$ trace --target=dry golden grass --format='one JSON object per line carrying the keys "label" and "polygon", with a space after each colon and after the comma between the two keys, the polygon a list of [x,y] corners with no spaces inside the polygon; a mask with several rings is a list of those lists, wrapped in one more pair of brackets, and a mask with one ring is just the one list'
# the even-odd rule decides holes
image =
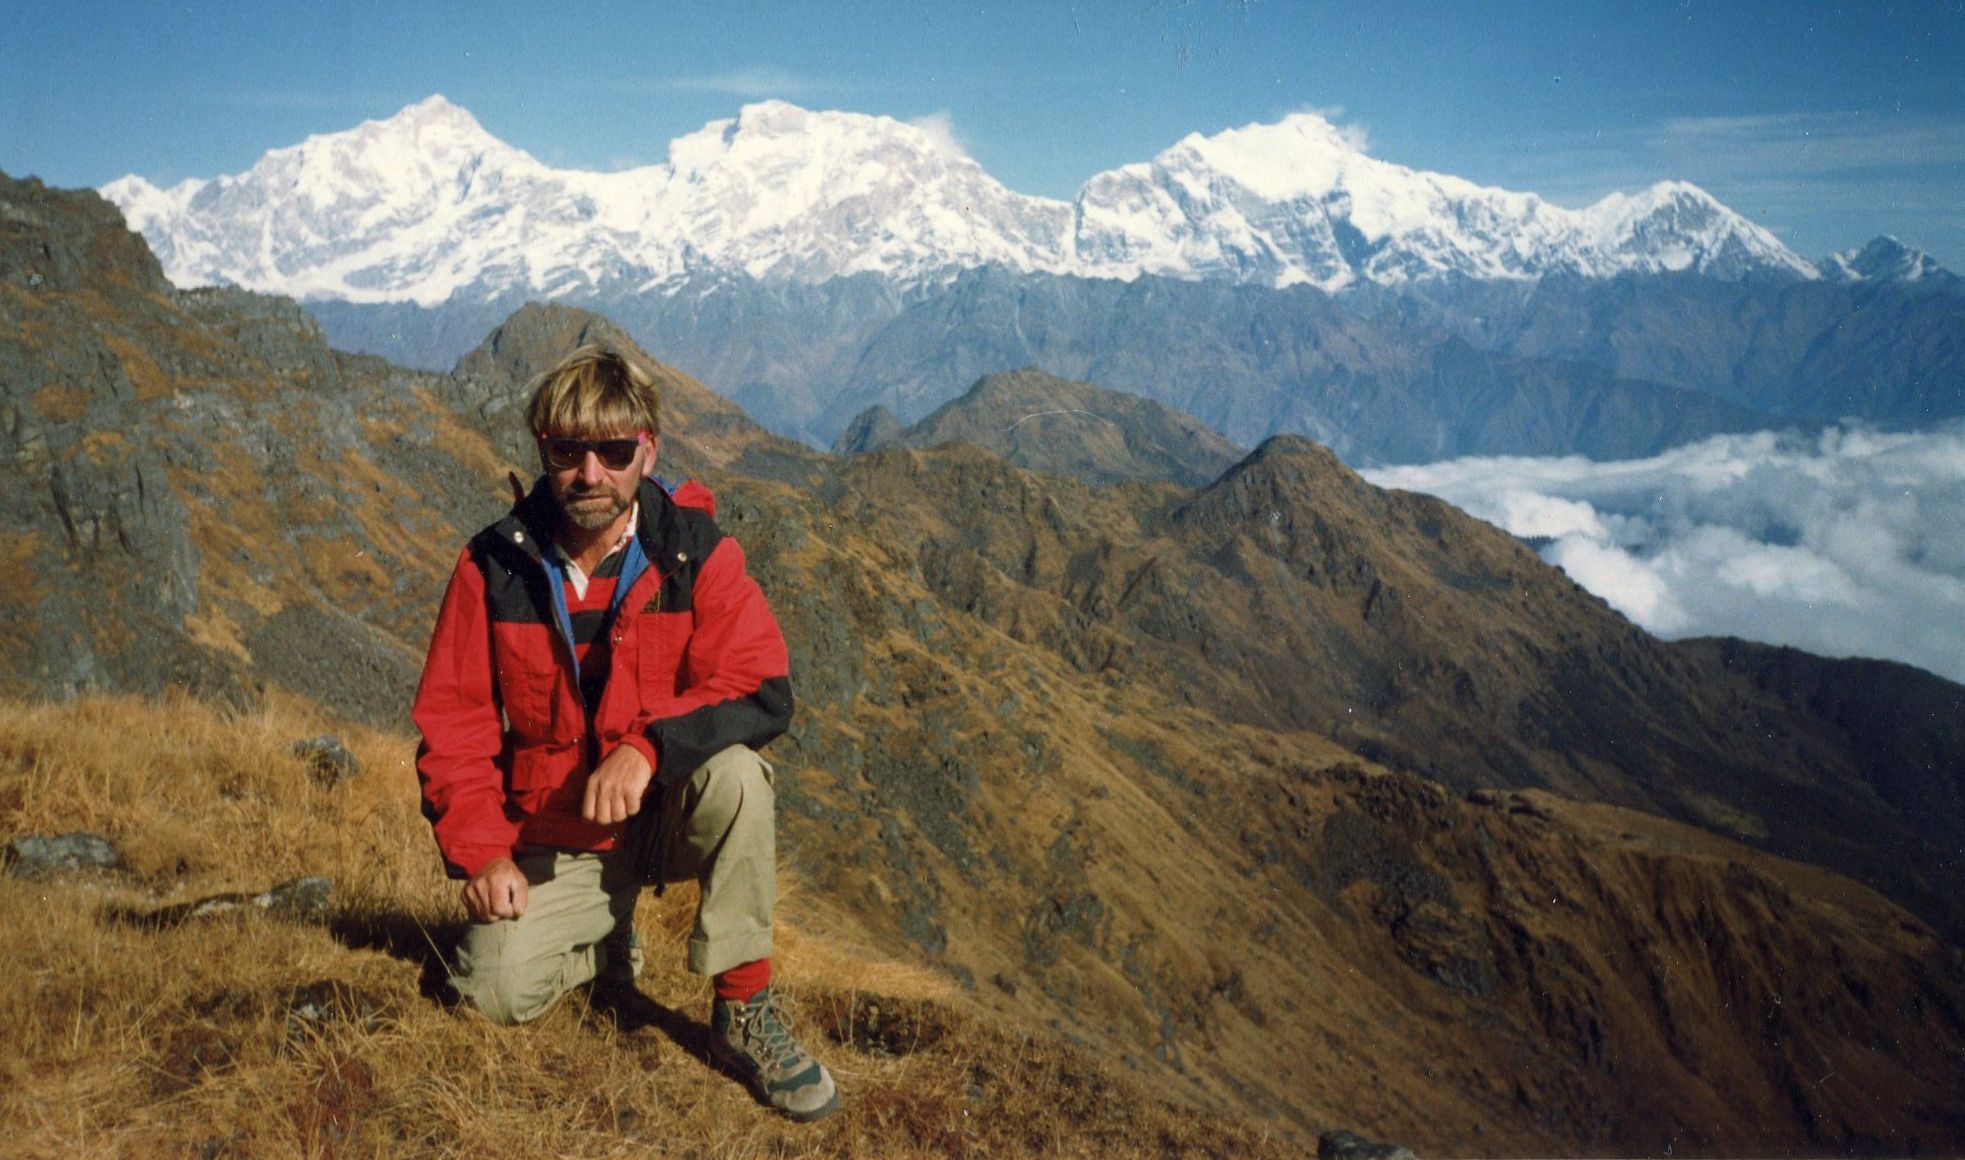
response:
{"label": "dry golden grass", "polygon": [[[694,889],[645,896],[638,918],[651,967],[632,995],[572,995],[531,1027],[506,1030],[440,1001],[441,961],[461,918],[416,805],[409,739],[342,723],[292,699],[237,713],[178,698],[0,705],[0,836],[89,830],[109,838],[125,861],[119,871],[0,878],[0,944],[17,996],[0,1017],[0,1152],[17,1157],[170,1156],[831,1156],[1288,1154],[1288,1145],[1151,1098],[1054,1041],[989,1020],[931,974],[781,921],[776,970],[812,1045],[832,1066],[844,1089],[843,1111],[818,1126],[792,1125],[763,1108],[702,1058],[707,986],[681,969]],[[255,892],[304,873],[332,877],[335,897],[327,920],[312,923],[255,911],[168,922],[165,908],[221,892]],[[316,782],[290,744],[332,730],[362,759],[361,776],[333,788]],[[782,910],[797,919],[799,884],[787,880]]]}

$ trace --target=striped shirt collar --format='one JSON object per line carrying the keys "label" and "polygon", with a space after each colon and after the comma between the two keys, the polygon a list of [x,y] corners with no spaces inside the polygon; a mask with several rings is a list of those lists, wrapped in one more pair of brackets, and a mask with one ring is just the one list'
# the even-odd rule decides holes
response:
{"label": "striped shirt collar", "polygon": [[[584,599],[590,581],[589,577],[556,540],[552,546],[554,556],[578,598]],[[602,556],[603,561],[624,550],[636,533],[639,526],[639,503],[637,499],[631,506],[624,534]]]}

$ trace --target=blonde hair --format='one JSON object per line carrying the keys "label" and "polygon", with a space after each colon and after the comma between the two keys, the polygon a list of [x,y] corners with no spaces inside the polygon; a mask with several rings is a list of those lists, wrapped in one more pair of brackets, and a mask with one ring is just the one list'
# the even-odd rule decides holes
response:
{"label": "blonde hair", "polygon": [[570,438],[596,438],[646,431],[652,435],[660,435],[660,394],[652,372],[638,360],[605,345],[586,344],[569,353],[560,363],[534,380],[527,419],[534,436],[548,434]]}

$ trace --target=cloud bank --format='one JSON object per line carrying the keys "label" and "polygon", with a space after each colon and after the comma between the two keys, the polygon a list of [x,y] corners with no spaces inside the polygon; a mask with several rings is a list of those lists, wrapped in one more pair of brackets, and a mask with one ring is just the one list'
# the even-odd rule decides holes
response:
{"label": "cloud bank", "polygon": [[1641,626],[1665,638],[1724,634],[1797,647],[1823,655],[1877,657],[1902,661],[1965,683],[1965,423],[1917,433],[1886,433],[1848,426],[1809,436],[1770,432],[1712,438],[1642,460],[1597,463],[1581,458],[1474,458],[1364,472],[1376,485],[1430,493],[1533,543],[1542,556]]}

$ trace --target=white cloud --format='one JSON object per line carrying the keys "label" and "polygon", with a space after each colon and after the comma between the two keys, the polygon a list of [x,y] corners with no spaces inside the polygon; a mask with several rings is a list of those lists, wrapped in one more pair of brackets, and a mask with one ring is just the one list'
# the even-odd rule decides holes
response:
{"label": "white cloud", "polygon": [[1495,497],[1496,513],[1492,521],[1510,529],[1516,536],[1554,538],[1581,533],[1591,538],[1607,539],[1609,534],[1597,512],[1590,504],[1524,490],[1507,490]]}
{"label": "white cloud", "polygon": [[1579,584],[1599,596],[1633,620],[1661,634],[1676,634],[1690,622],[1686,613],[1672,597],[1667,569],[1654,569],[1628,551],[1609,543],[1580,535],[1569,535],[1556,540],[1545,553],[1550,562],[1559,565]]}
{"label": "white cloud", "polygon": [[944,110],[909,119],[908,124],[924,132],[929,138],[939,153],[948,161],[954,161],[970,159],[970,155],[960,142],[955,132],[950,114]]}
{"label": "white cloud", "polygon": [[1851,111],[1771,114],[1752,116],[1672,118],[1651,133],[1651,144],[1668,156],[1718,163],[1731,172],[1765,175],[1771,173],[1807,175],[1911,165],[1955,165],[1965,160],[1965,124],[1954,118],[1896,114],[1878,115]]}
{"label": "white cloud", "polygon": [[1341,105],[1320,106],[1315,104],[1297,107],[1296,112],[1311,114],[1327,122],[1339,135],[1341,140],[1350,148],[1360,153],[1370,153],[1369,133],[1364,126],[1354,123],[1344,123],[1346,108]]}
{"label": "white cloud", "polygon": [[1914,434],[1839,427],[1811,437],[1769,432],[1712,438],[1643,460],[1596,463],[1577,457],[1469,459],[1365,472],[1375,484],[1435,494],[1518,536],[1535,538],[1544,557],[1639,624],[1664,637],[1728,635],[1791,645],[1830,656],[1859,655],[1895,659],[1965,682],[1965,424]]}
{"label": "white cloud", "polygon": [[809,93],[818,86],[813,81],[789,70],[772,66],[749,66],[715,74],[675,77],[662,82],[665,87],[678,90],[720,93],[748,100],[758,100],[774,98],[788,99]]}

